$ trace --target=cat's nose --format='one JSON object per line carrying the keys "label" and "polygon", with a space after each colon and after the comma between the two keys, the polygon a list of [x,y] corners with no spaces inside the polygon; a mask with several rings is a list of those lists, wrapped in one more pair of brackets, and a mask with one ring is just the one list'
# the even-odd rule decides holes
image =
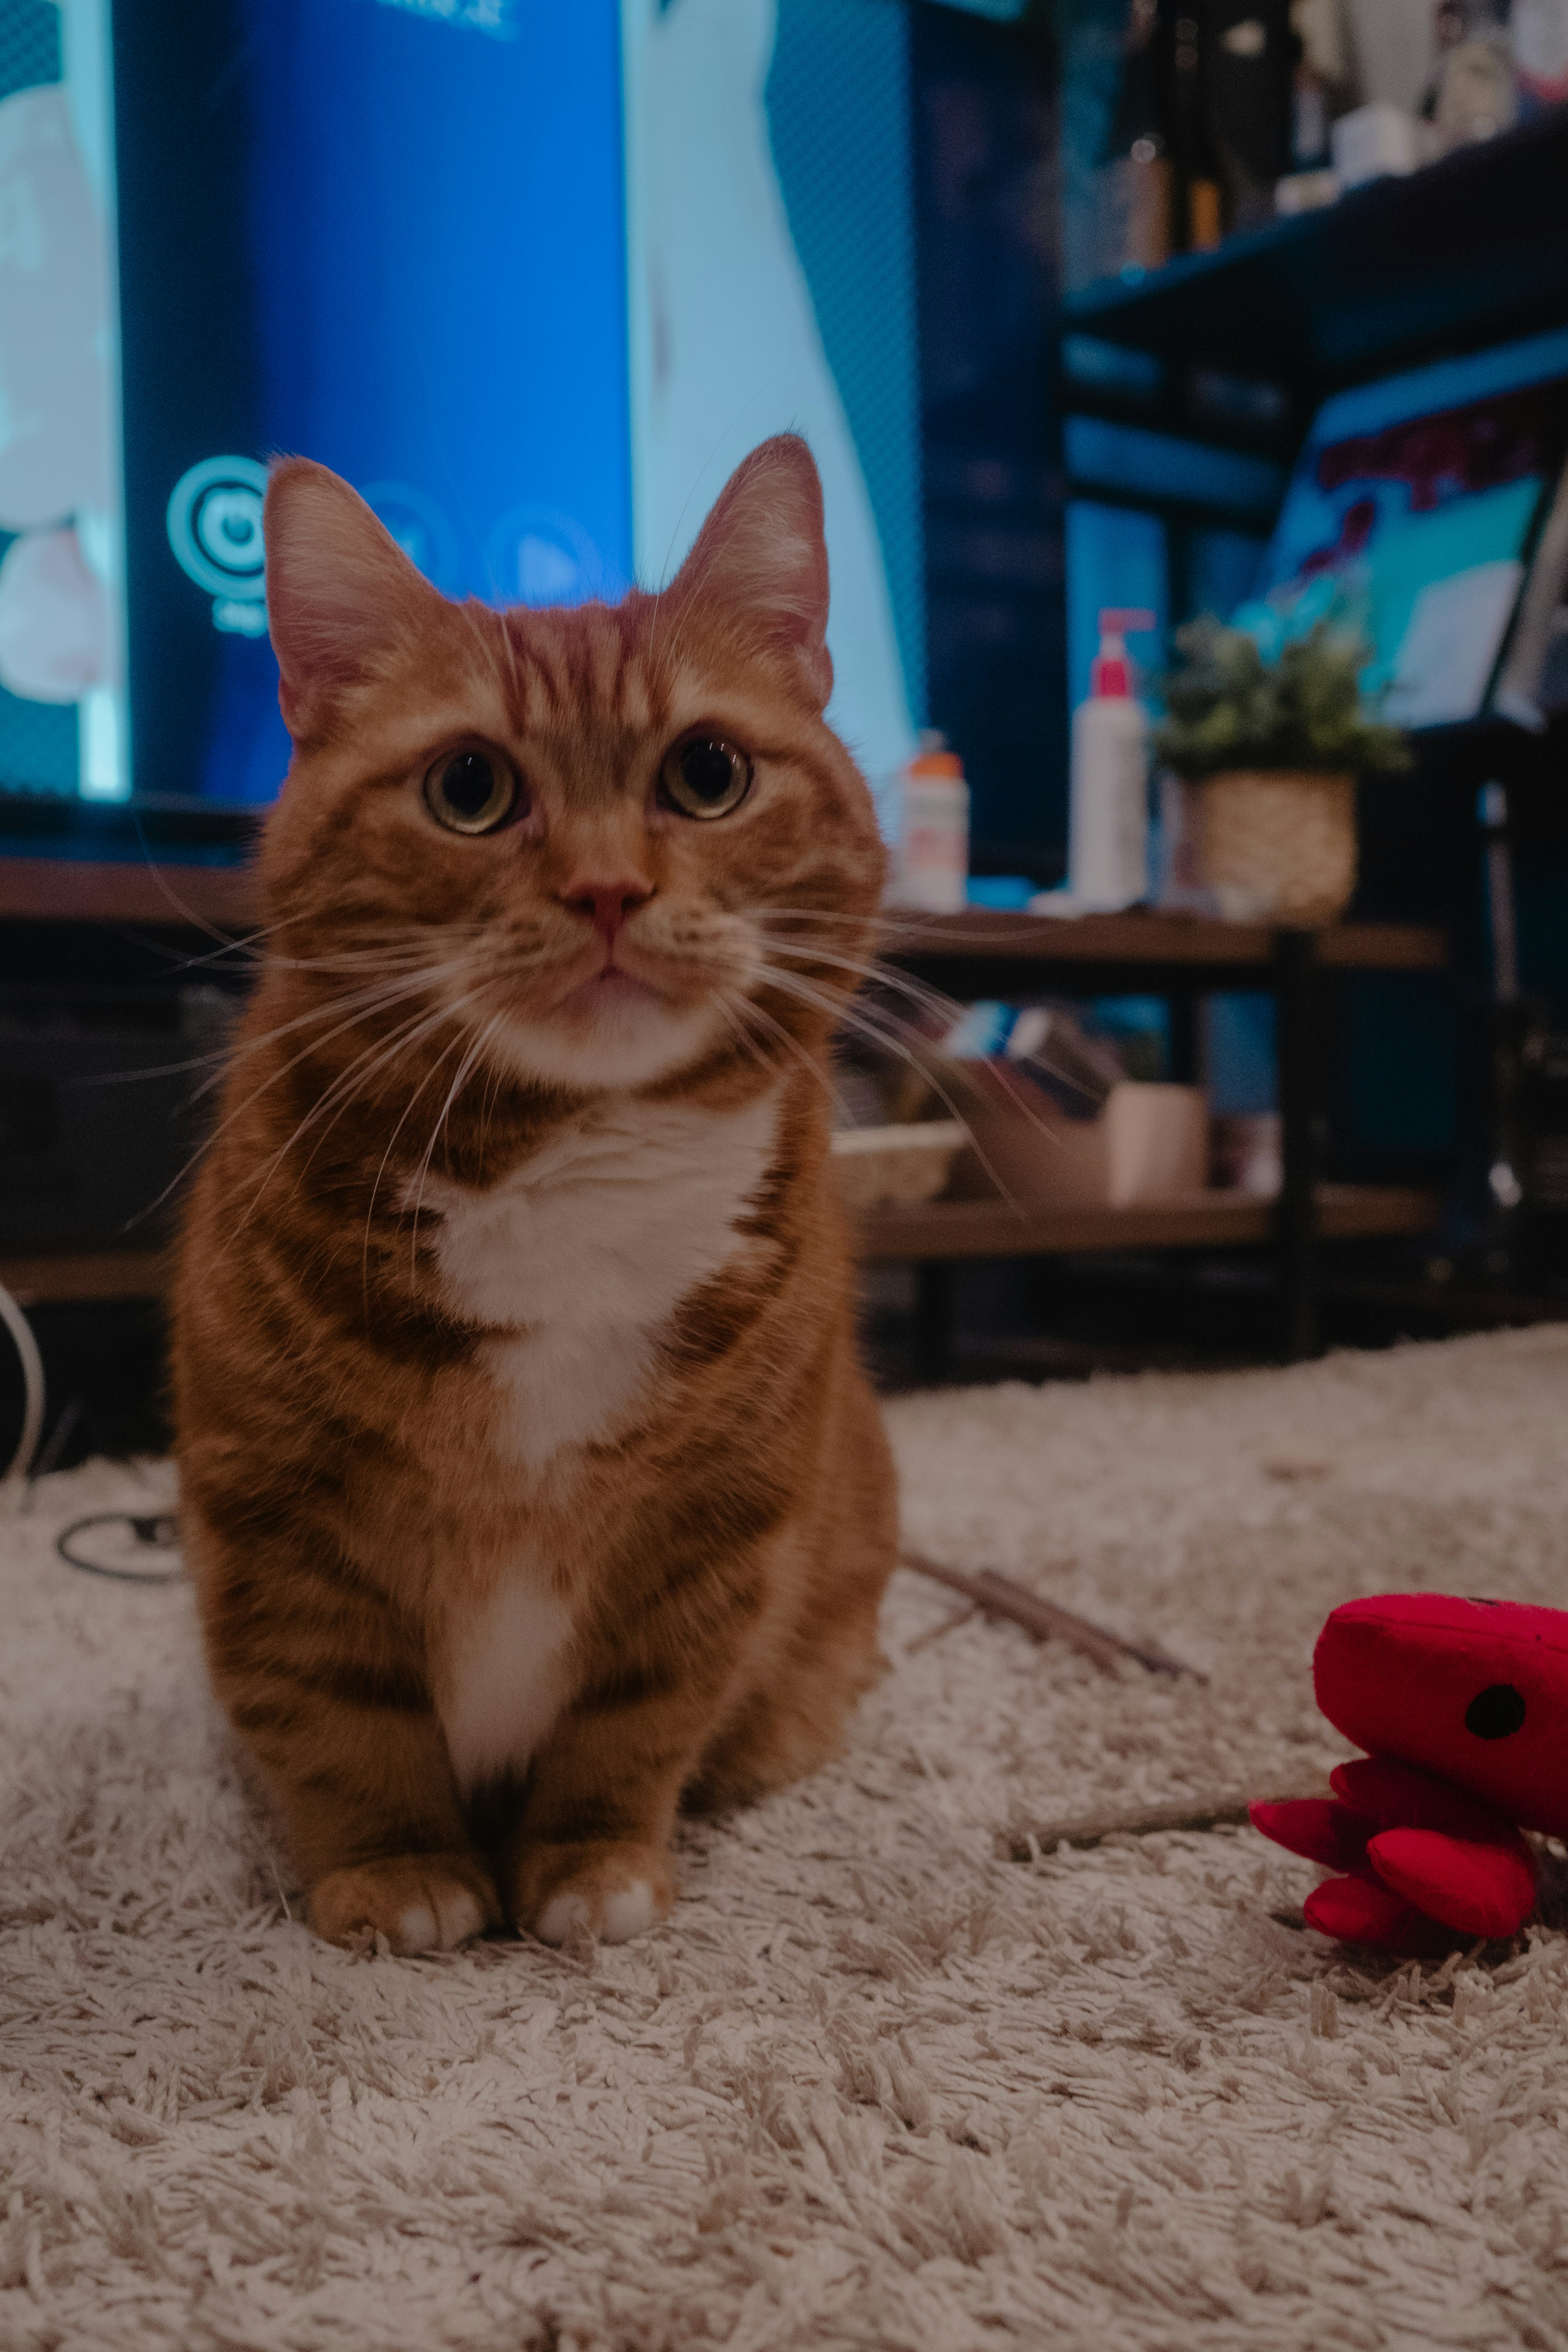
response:
{"label": "cat's nose", "polygon": [[616,934],[632,914],[647,903],[654,894],[653,886],[641,877],[622,876],[577,877],[559,894],[564,906],[591,919],[607,943],[613,945]]}

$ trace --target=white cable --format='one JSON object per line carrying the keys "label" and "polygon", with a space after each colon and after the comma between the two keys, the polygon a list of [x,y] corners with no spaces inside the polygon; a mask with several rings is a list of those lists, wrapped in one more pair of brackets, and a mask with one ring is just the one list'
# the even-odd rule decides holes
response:
{"label": "white cable", "polygon": [[33,1331],[20,1306],[9,1291],[0,1285],[0,1317],[14,1341],[22,1371],[26,1389],[22,1431],[16,1452],[5,1474],[5,1482],[27,1476],[37,1453],[45,1414],[46,1393],[44,1367]]}

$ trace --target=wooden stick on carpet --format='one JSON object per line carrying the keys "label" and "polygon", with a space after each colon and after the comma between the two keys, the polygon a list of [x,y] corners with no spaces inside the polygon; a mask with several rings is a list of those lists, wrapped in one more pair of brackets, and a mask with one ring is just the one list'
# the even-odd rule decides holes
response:
{"label": "wooden stick on carpet", "polygon": [[1152,1643],[1132,1643],[1039,1595],[1010,1578],[990,1570],[973,1573],[949,1567],[924,1555],[905,1550],[900,1564],[963,1595],[986,1616],[1006,1618],[1023,1626],[1037,1641],[1060,1638],[1109,1671],[1128,1657],[1152,1672],[1206,1683],[1208,1677]]}
{"label": "wooden stick on carpet", "polygon": [[[1218,1827],[1246,1825],[1249,1813],[1249,1800],[1221,1795],[1203,1803],[1188,1802],[1118,1814],[1042,1822],[1026,1828],[1015,1826],[1003,1832],[1012,1859],[1022,1862],[1032,1859],[1030,1843],[1047,1855],[1063,1843],[1074,1848],[1089,1849],[1112,1837],[1131,1837],[1175,1832],[1205,1832]],[[1324,1784],[1285,1791],[1283,1801],[1330,1794]],[[1269,1801],[1282,1801],[1277,1794]]]}

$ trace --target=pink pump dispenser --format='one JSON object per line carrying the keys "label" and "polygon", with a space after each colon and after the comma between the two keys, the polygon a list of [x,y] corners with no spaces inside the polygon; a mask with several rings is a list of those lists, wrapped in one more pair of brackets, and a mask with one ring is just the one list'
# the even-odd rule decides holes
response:
{"label": "pink pump dispenser", "polygon": [[1126,634],[1152,630],[1156,625],[1156,614],[1145,609],[1104,608],[1099,613],[1100,649],[1090,667],[1090,696],[1095,698],[1131,698],[1132,666],[1126,649]]}
{"label": "pink pump dispenser", "polygon": [[1073,900],[1087,910],[1115,911],[1138,902],[1147,895],[1148,814],[1148,722],[1142,705],[1133,695],[1133,667],[1125,645],[1128,633],[1153,629],[1157,616],[1137,608],[1104,608],[1100,614],[1100,650],[1090,667],[1090,696],[1074,710],[1072,727],[1068,890]]}

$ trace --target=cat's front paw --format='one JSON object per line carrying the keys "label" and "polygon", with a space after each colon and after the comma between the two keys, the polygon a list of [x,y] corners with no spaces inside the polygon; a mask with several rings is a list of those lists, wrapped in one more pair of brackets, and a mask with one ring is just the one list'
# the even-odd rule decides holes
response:
{"label": "cat's front paw", "polygon": [[405,1855],[347,1867],[329,1873],[311,1887],[310,1901],[310,1924],[327,1941],[353,1948],[382,1933],[398,1956],[453,1949],[501,1920],[500,1906],[491,1875],[477,1857],[461,1853]]}
{"label": "cat's front paw", "polygon": [[547,1944],[559,1945],[590,1936],[605,1942],[623,1942],[667,1916],[674,1902],[674,1885],[668,1854],[655,1845],[628,1842],[603,1842],[568,1844],[540,1843],[525,1849],[513,1866],[511,1912],[516,1923]]}

